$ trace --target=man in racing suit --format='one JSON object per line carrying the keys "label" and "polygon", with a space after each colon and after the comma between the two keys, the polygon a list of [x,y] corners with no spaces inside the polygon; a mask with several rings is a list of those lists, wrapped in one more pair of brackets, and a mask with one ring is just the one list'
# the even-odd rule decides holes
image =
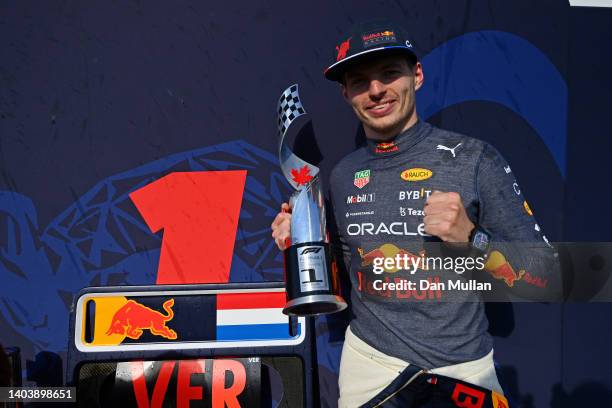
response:
{"label": "man in racing suit", "polygon": [[[527,296],[547,288],[551,270],[545,267],[555,261],[556,254],[540,230],[508,164],[492,146],[482,141],[437,128],[418,119],[415,107],[415,93],[424,83],[423,69],[403,31],[390,22],[360,25],[336,47],[338,59],[325,72],[325,78],[340,82],[342,93],[363,125],[368,144],[346,156],[333,169],[330,178],[330,197],[338,234],[335,241],[350,277],[352,317],[342,352],[339,382],[341,407],[377,406],[397,394],[419,369],[464,381],[495,392],[490,403],[503,400],[503,392],[497,379],[493,362],[493,343],[479,293],[472,290],[441,291],[388,285],[409,280],[437,281],[436,270],[402,268],[391,264],[382,266],[381,260],[405,256],[416,257],[425,242],[472,243],[480,254],[488,254],[487,270],[514,290]],[[282,250],[289,235],[290,216],[285,205],[272,224],[273,236]],[[510,241],[530,242],[531,251],[518,251],[503,244]],[[467,402],[455,395],[456,406],[484,406],[474,399]],[[413,389],[412,396],[395,404],[401,406],[415,401]],[[515,272],[512,265],[523,268]]]}

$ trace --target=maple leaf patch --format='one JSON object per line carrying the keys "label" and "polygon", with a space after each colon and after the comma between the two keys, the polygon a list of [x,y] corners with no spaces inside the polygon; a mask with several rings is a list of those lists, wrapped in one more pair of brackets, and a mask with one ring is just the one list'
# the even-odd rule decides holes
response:
{"label": "maple leaf patch", "polygon": [[298,186],[301,185],[305,185],[313,179],[313,177],[310,173],[310,169],[306,165],[299,169],[300,170],[294,169],[291,170],[291,174],[293,178],[293,180]]}

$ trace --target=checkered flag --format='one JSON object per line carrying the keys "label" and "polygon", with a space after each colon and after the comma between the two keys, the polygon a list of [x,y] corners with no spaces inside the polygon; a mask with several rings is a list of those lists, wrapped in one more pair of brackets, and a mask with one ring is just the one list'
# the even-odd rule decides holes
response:
{"label": "checkered flag", "polygon": [[287,145],[285,138],[287,131],[292,124],[298,117],[307,114],[299,98],[298,84],[293,84],[289,88],[285,89],[279,99],[277,108],[278,114],[279,150],[279,161],[283,174],[292,186],[297,190],[301,190],[309,185],[308,181],[316,178],[319,172],[319,168],[303,160],[299,157],[295,155]]}
{"label": "checkered flag", "polygon": [[285,135],[285,133],[293,121],[298,117],[306,113],[299,98],[298,84],[294,84],[285,90],[279,99],[278,104],[278,130],[281,137]]}

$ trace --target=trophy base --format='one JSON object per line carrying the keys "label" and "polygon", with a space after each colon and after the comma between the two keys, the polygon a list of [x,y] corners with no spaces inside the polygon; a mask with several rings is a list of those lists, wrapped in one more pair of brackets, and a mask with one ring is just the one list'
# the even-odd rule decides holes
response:
{"label": "trophy base", "polygon": [[338,312],[344,310],[347,306],[346,302],[339,296],[327,294],[322,294],[320,295],[312,295],[304,296],[288,301],[283,310],[283,313],[287,315],[300,316],[314,316]]}

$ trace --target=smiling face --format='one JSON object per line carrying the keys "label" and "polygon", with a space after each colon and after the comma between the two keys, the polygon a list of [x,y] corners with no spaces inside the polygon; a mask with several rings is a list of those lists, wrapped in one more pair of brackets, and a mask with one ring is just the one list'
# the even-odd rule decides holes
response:
{"label": "smiling face", "polygon": [[344,82],[341,86],[344,98],[349,103],[364,126],[366,137],[373,140],[386,140],[393,137],[412,126],[417,120],[415,105],[415,90],[419,89],[423,82],[422,65],[418,62],[412,67],[405,56],[391,55],[360,63],[348,69],[344,76]]}

